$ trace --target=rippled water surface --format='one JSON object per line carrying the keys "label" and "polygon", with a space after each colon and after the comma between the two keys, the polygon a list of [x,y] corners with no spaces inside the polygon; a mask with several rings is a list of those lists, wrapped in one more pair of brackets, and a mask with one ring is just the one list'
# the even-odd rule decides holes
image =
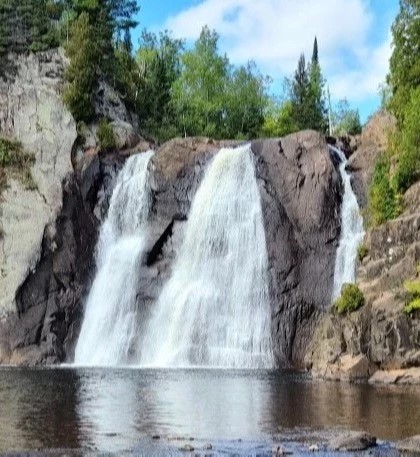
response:
{"label": "rippled water surface", "polygon": [[342,428],[366,430],[385,440],[393,440],[420,433],[420,389],[413,387],[372,387],[365,384],[353,385],[338,383],[310,381],[302,374],[273,371],[184,370],[86,369],[0,369],[0,451],[44,449],[73,449],[109,451],[118,453],[124,450],[155,449],[192,443],[199,448],[210,442],[215,447],[220,446],[241,448],[262,446],[271,450],[273,443],[322,439]]}

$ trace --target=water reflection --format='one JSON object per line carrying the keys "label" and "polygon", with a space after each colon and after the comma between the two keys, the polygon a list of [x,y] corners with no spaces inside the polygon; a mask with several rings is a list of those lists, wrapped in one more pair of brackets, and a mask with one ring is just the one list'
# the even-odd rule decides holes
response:
{"label": "water reflection", "polygon": [[181,436],[212,441],[224,439],[258,439],[269,440],[273,436],[304,430],[331,430],[337,427],[367,430],[383,439],[396,439],[420,433],[420,412],[417,407],[420,399],[420,389],[414,387],[394,388],[390,387],[376,388],[366,385],[353,385],[324,382],[311,382],[302,376],[285,372],[194,370],[107,370],[97,369],[13,370],[0,370],[0,450],[28,450],[38,448],[71,448],[114,451],[134,448],[142,439],[157,434],[163,437]]}

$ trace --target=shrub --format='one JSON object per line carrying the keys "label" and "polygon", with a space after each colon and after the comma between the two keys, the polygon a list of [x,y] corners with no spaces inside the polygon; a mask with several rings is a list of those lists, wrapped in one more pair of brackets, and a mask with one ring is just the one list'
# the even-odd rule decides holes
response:
{"label": "shrub", "polygon": [[33,155],[28,153],[23,150],[21,145],[19,142],[3,138],[0,138],[0,192],[7,186],[7,175],[6,170],[13,174],[24,184],[26,189],[31,190],[35,190],[37,187],[31,175],[30,167],[34,162],[35,159]]}
{"label": "shrub", "polygon": [[365,304],[365,300],[363,294],[359,288],[356,284],[343,284],[341,291],[341,296],[335,301],[334,306],[336,310],[339,314],[348,313],[355,311]]}
{"label": "shrub", "polygon": [[101,151],[108,151],[116,148],[116,140],[114,132],[111,125],[104,119],[100,121],[100,122],[97,134]]}
{"label": "shrub", "polygon": [[358,248],[357,252],[359,261],[362,262],[365,257],[367,256],[369,251],[365,244],[361,243],[358,247]]}
{"label": "shrub", "polygon": [[419,310],[420,308],[420,297],[415,299],[414,299],[407,303],[404,308],[404,312],[407,314],[412,314],[415,310]]}
{"label": "shrub", "polygon": [[377,161],[375,165],[372,181],[369,191],[369,214],[370,224],[376,226],[394,218],[398,215],[399,211],[398,199],[395,191],[391,185],[389,174],[390,172],[390,159],[386,156],[382,155]]}
{"label": "shrub", "polygon": [[407,301],[403,311],[407,314],[411,314],[414,311],[420,309],[420,280],[416,280],[412,281],[404,281],[404,289],[407,294]]}
{"label": "shrub", "polygon": [[394,177],[394,183],[398,192],[404,192],[415,182],[419,179],[420,175],[420,87],[410,92],[410,99],[404,111],[404,119],[399,133],[396,147],[399,153],[397,165]]}

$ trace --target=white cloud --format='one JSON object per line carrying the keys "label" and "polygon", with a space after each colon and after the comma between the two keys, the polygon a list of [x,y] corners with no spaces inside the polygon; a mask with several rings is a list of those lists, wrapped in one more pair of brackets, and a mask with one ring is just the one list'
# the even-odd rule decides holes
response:
{"label": "white cloud", "polygon": [[387,71],[390,52],[390,40],[374,45],[369,43],[370,31],[377,25],[368,0],[204,0],[168,19],[163,27],[173,31],[175,36],[191,40],[196,39],[204,25],[217,30],[221,38],[221,49],[227,52],[232,62],[238,64],[254,59],[262,71],[269,74],[274,78],[290,75],[295,68],[299,55],[302,51],[310,58],[314,35],[318,37],[321,62],[324,74],[330,83],[332,95],[337,99],[345,96],[351,101],[357,101],[376,94],[378,85],[384,78]]}

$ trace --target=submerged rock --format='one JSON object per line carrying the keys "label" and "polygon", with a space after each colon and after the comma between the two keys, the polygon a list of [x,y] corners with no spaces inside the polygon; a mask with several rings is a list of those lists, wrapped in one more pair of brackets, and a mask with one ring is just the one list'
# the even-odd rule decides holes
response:
{"label": "submerged rock", "polygon": [[345,432],[336,437],[332,439],[328,442],[328,448],[334,451],[344,451],[349,452],[360,451],[365,450],[376,445],[376,438],[373,436],[365,432],[349,431],[350,432]]}
{"label": "submerged rock", "polygon": [[420,435],[416,435],[396,442],[395,446],[398,451],[402,453],[409,453],[413,455],[420,455]]}

